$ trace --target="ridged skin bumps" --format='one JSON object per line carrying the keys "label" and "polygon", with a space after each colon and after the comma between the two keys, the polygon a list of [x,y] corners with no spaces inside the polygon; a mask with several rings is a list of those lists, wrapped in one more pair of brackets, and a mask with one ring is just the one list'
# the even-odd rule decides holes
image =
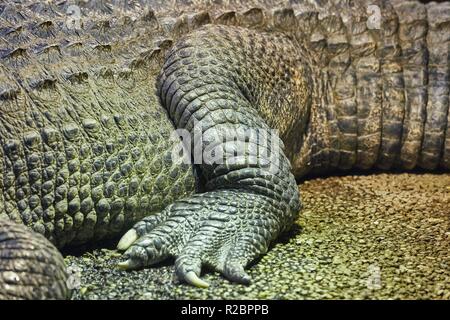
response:
{"label": "ridged skin bumps", "polygon": [[[449,86],[450,3],[424,4],[414,1],[359,1],[352,5],[320,1],[179,1],[173,8],[173,1],[130,2],[127,8],[114,2],[80,1],[75,9],[70,3],[8,2],[0,4],[0,157],[1,161],[0,210],[0,234],[17,234],[11,221],[25,225],[44,236],[59,248],[118,236],[134,225],[118,245],[126,252],[123,267],[127,269],[150,265],[169,256],[176,256],[176,274],[193,285],[206,286],[199,277],[202,265],[210,265],[231,280],[246,283],[250,281],[244,270],[247,263],[266,251],[270,242],[291,225],[300,208],[295,178],[338,170],[361,169],[450,169]],[[212,137],[223,138],[234,131],[239,138],[229,143],[218,142],[215,146],[225,155],[223,164],[198,163],[192,166],[173,159],[172,151],[181,141],[170,137],[175,128],[202,132],[205,141]],[[265,133],[277,161],[245,153],[240,159],[234,152],[244,144],[251,150],[264,146],[259,139],[254,143],[249,132]],[[25,289],[26,277],[13,295],[31,298]],[[39,241],[35,245],[53,254],[50,244]],[[19,233],[25,243],[34,239],[34,234]],[[44,289],[39,297],[57,297],[55,293]],[[10,259],[13,252],[0,249],[0,256]],[[200,152],[211,152],[207,143],[200,143]],[[80,19],[67,15],[80,8]],[[188,149],[197,145],[183,141]],[[9,295],[0,289],[0,297]]]}
{"label": "ridged skin bumps", "polygon": [[[317,101],[313,104],[310,122],[310,147],[301,147],[307,154],[301,162],[293,161],[294,172],[310,172],[322,174],[331,170],[366,169],[379,168],[384,170],[393,168],[410,170],[418,167],[426,169],[449,169],[447,145],[448,107],[449,68],[448,55],[450,8],[448,3],[431,3],[426,5],[415,1],[373,1],[356,3],[354,7],[336,4],[340,7],[334,9],[330,3],[329,12],[340,12],[340,17],[323,11],[316,13],[305,12],[298,14],[299,38],[310,40],[304,43],[321,75],[316,78]],[[372,28],[367,11],[370,5],[377,5],[381,13],[380,29]]]}

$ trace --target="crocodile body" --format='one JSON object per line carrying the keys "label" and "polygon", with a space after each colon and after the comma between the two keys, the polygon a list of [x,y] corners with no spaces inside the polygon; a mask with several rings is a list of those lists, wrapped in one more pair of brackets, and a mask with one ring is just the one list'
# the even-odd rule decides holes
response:
{"label": "crocodile body", "polygon": [[[315,174],[354,169],[450,169],[449,93],[450,61],[450,3],[428,3],[397,1],[326,2],[320,1],[225,1],[134,1],[27,2],[7,1],[0,5],[0,166],[0,298],[60,298],[67,295],[62,258],[44,237],[59,248],[120,236],[129,229],[118,245],[125,251],[124,269],[147,266],[174,255],[176,272],[181,279],[198,286],[207,285],[198,278],[202,265],[209,265],[233,281],[248,283],[244,266],[267,250],[269,243],[292,224],[301,207],[295,179]],[[231,131],[241,138],[228,143],[218,142],[215,148],[223,153],[224,163],[185,163],[172,155],[181,142],[172,132],[178,127],[192,134],[198,129],[206,142],[211,135],[222,141]],[[250,140],[250,132],[264,132],[275,160],[257,154],[251,163],[249,153],[237,157],[235,150],[244,145],[251,150],[263,146],[260,140]],[[195,140],[184,142],[184,148],[196,147]],[[199,151],[206,152],[209,144],[201,142]]]}

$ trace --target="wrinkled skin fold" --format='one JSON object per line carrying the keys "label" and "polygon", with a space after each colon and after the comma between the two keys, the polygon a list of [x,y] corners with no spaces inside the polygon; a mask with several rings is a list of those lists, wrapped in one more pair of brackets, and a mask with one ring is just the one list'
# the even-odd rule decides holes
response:
{"label": "wrinkled skin fold", "polygon": [[[150,1],[148,7],[133,1],[127,9],[112,2],[77,2],[75,8],[64,2],[46,3],[27,1],[20,5],[9,1],[0,4],[0,157],[2,166],[0,183],[0,298],[68,298],[64,263],[57,249],[122,236],[117,249],[124,251],[122,269],[139,269],[174,256],[176,273],[179,279],[201,288],[209,285],[200,278],[205,265],[219,272],[230,281],[247,284],[252,280],[244,270],[250,262],[265,253],[279,234],[290,227],[302,208],[295,179],[308,175],[355,169],[450,169],[449,88],[450,3],[424,4],[414,1],[362,1],[352,4],[319,1],[256,1],[190,2],[179,0],[176,8],[163,1]],[[179,147],[206,155],[221,155],[222,162],[185,163],[173,155]],[[184,130],[190,139],[180,139],[173,134],[175,129]],[[79,9],[80,15],[66,15]]]}

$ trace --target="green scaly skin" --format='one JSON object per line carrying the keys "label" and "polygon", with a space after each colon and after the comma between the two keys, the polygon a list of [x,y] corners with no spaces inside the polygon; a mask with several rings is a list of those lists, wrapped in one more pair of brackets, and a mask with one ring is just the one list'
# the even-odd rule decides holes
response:
{"label": "green scaly skin", "polygon": [[[60,248],[124,235],[117,247],[125,251],[122,269],[146,267],[171,256],[175,257],[175,271],[180,279],[202,288],[208,284],[199,278],[202,267],[207,264],[233,282],[250,283],[244,268],[264,252],[282,231],[288,229],[301,210],[295,178],[337,170],[382,168],[450,169],[450,133],[447,129],[449,57],[442,54],[450,40],[450,5],[394,1],[370,1],[356,5],[301,3],[288,5],[282,1],[223,1],[219,4],[180,0],[176,9],[160,1],[149,1],[152,12],[135,3],[124,9],[105,2],[79,2],[81,19],[69,28],[67,13],[75,10],[70,3],[8,2],[0,5],[0,110],[0,152],[2,161],[0,203],[0,298],[63,298],[68,295],[62,258],[43,236]],[[186,148],[211,153],[209,139],[217,138],[214,151],[224,154],[223,163],[187,165],[171,155],[181,141],[170,136],[175,128],[201,132],[204,141],[198,145],[184,141]],[[271,157],[234,154],[243,145],[248,151],[264,147],[263,140],[251,140],[250,132],[266,132]],[[367,6],[375,4],[380,10],[381,30],[370,28]],[[234,132],[238,139],[226,143],[221,139]],[[48,264],[59,270],[54,278],[49,277]]]}

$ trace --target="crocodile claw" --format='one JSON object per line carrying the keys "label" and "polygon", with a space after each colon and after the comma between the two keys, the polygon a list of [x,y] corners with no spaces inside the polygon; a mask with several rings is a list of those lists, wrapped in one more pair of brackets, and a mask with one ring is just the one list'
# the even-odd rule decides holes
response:
{"label": "crocodile claw", "polygon": [[121,262],[118,263],[117,266],[119,269],[124,270],[131,270],[139,268],[141,265],[140,263],[133,259],[128,259],[128,260]]}
{"label": "crocodile claw", "polygon": [[184,280],[188,283],[194,286],[201,288],[207,288],[209,287],[209,283],[205,282],[205,281],[198,277],[196,273],[192,271],[191,271],[187,273]]}
{"label": "crocodile claw", "polygon": [[131,229],[129,231],[125,233],[125,234],[120,240],[117,246],[117,249],[121,251],[125,251],[126,250],[138,239],[138,235],[136,231],[137,230]]}

